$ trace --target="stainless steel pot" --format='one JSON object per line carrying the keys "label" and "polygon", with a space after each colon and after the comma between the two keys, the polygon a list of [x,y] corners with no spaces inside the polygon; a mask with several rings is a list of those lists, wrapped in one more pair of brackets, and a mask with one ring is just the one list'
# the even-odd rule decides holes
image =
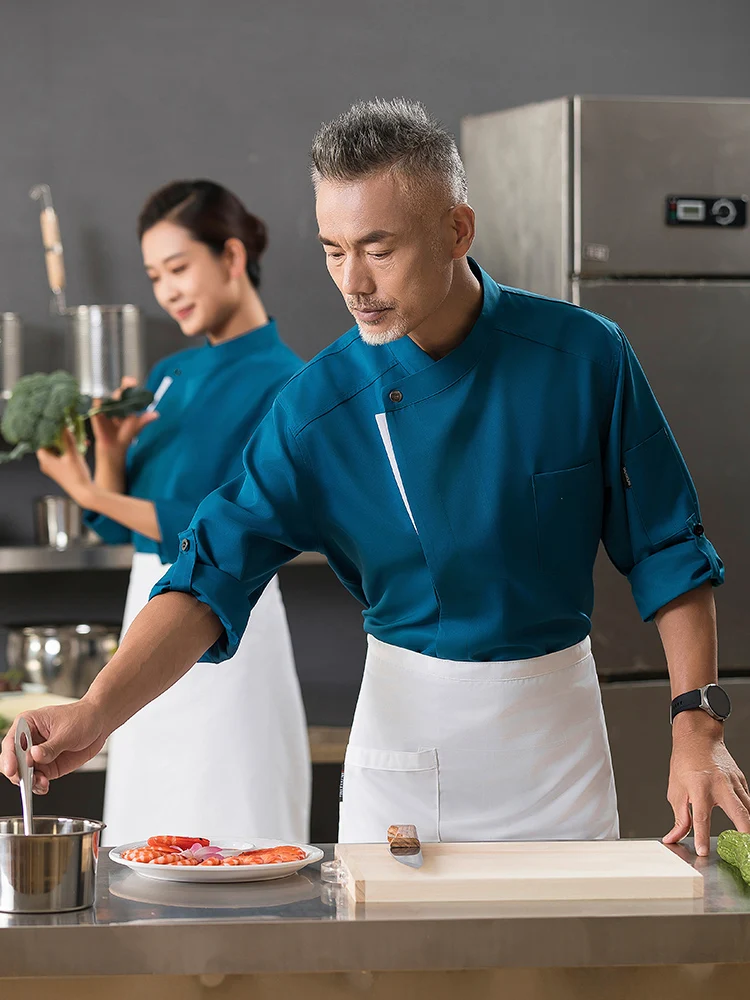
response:
{"label": "stainless steel pot", "polygon": [[7,666],[14,672],[22,671],[26,683],[34,684],[35,689],[67,697],[79,698],[83,696],[96,676],[115,654],[119,640],[119,627],[101,624],[78,624],[80,625],[9,627],[6,652]]}
{"label": "stainless steel pot", "polygon": [[22,817],[0,818],[0,911],[8,913],[53,913],[84,909],[93,905],[95,898],[95,881],[101,834],[105,824],[97,821],[75,818],[34,817],[34,834],[24,836]]}
{"label": "stainless steel pot", "polygon": [[145,362],[140,309],[133,305],[106,306],[102,305],[83,305],[67,308],[65,312],[70,350],[70,369],[78,378],[82,393],[94,397],[108,397],[119,387],[124,376],[132,376],[141,384],[145,376]]}
{"label": "stainless steel pot", "polygon": [[57,495],[46,495],[35,500],[34,507],[35,539],[37,544],[63,551],[71,546],[100,544],[100,539],[83,524],[81,508],[69,497]]}

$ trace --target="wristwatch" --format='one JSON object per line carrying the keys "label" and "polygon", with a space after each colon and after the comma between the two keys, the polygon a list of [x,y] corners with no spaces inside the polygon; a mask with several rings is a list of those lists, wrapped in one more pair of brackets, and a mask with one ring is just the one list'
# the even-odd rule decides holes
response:
{"label": "wristwatch", "polygon": [[718,685],[712,683],[701,688],[692,690],[680,695],[672,700],[670,713],[671,723],[681,711],[698,709],[702,710],[718,721],[725,721],[731,713],[731,701],[726,691]]}

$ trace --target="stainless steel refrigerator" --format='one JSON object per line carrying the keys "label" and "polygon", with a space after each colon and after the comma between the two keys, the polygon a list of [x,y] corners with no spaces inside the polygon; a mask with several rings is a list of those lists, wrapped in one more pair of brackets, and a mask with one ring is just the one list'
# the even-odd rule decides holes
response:
{"label": "stainless steel refrigerator", "polygon": [[[750,567],[750,228],[746,203],[750,188],[750,101],[569,97],[463,120],[461,143],[478,228],[473,254],[499,282],[570,301],[616,320],[632,343],[670,423],[696,482],[707,532],[726,563],[726,585],[716,591],[722,675],[750,676],[750,612],[746,574]],[[600,676],[609,681],[656,678],[655,686],[629,687],[618,703],[616,683],[604,692],[611,729],[621,727],[630,752],[633,718],[667,710],[666,667],[655,627],[641,624],[626,583],[600,553],[592,633]],[[637,797],[642,756],[668,747],[668,726],[638,753],[614,752]],[[625,832],[658,833],[641,823],[645,810],[639,807]],[[659,798],[645,812],[668,819],[660,783]],[[742,702],[745,681],[736,681],[736,701]],[[613,705],[627,702],[627,714],[620,717]],[[750,742],[744,765],[750,768]]]}

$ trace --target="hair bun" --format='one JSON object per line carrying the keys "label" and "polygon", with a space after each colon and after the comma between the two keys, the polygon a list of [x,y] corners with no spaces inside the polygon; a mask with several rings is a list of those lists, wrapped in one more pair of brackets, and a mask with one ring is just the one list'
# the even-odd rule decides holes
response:
{"label": "hair bun", "polygon": [[245,244],[249,253],[254,250],[256,258],[260,258],[267,248],[268,242],[268,231],[264,222],[260,219],[251,213],[247,211],[247,237]]}

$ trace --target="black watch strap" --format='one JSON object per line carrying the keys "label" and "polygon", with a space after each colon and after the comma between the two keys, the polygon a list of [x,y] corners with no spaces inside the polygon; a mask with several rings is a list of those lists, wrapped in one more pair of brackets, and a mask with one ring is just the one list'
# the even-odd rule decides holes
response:
{"label": "black watch strap", "polygon": [[702,704],[702,694],[701,689],[695,689],[682,694],[671,701],[671,717],[672,721],[681,711],[699,709]]}

